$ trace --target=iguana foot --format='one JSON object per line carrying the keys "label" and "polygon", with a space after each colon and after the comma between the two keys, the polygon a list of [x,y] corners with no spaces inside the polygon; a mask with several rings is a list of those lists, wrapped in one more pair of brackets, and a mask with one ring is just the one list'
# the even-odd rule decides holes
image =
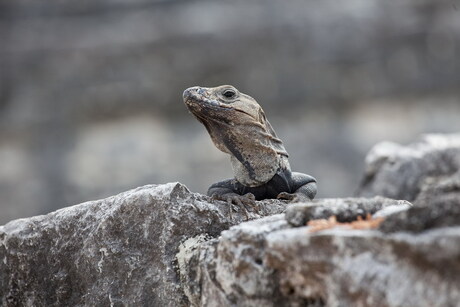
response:
{"label": "iguana foot", "polygon": [[233,206],[236,206],[242,210],[248,220],[249,216],[247,206],[251,207],[258,213],[257,205],[255,200],[255,196],[251,193],[248,193],[244,195],[240,195],[235,193],[227,193],[225,194],[213,194],[212,197],[213,199],[225,201],[229,204],[229,215],[231,220],[233,220],[233,216],[232,212]]}

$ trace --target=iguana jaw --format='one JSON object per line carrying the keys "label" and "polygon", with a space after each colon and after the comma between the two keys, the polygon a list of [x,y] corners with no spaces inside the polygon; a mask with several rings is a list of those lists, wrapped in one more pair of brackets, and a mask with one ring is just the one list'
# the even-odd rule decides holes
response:
{"label": "iguana jaw", "polygon": [[194,108],[207,108],[214,109],[222,111],[224,109],[231,109],[233,110],[234,108],[228,105],[222,104],[215,100],[206,98],[205,97],[199,98],[191,94],[187,96],[186,97],[184,93],[184,102],[187,106],[193,112]]}

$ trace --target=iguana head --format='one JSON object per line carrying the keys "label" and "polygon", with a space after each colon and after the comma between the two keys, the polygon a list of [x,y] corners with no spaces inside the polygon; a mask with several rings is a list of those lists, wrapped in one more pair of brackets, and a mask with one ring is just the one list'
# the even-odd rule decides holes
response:
{"label": "iguana head", "polygon": [[243,184],[255,186],[271,179],[279,167],[279,155],[287,157],[287,153],[264,114],[263,110],[254,98],[238,91],[235,87],[227,85],[210,88],[196,86],[186,89],[183,94],[184,102],[193,115],[205,126],[217,148],[232,156],[232,163],[236,178]]}
{"label": "iguana head", "polygon": [[236,88],[230,85],[217,86],[219,87],[209,88],[201,87],[197,86],[186,89],[183,94],[184,102],[192,113],[202,122],[207,120],[218,121],[234,126],[244,123],[251,122],[261,123],[262,121],[260,117],[263,112],[259,104],[250,96],[239,92]]}

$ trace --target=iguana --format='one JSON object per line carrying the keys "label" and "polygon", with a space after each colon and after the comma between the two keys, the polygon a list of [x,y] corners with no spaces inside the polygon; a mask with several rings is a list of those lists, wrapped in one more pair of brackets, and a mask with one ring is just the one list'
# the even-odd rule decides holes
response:
{"label": "iguana", "polygon": [[223,152],[229,154],[235,178],[217,182],[209,187],[207,194],[214,198],[238,205],[247,204],[253,205],[256,200],[276,198],[294,201],[300,200],[313,199],[317,192],[316,179],[308,175],[291,171],[286,150],[267,119],[260,105],[250,96],[240,92],[235,87],[228,85],[210,88],[196,86],[186,89],[183,94],[184,102],[193,115],[204,125],[216,147]]}

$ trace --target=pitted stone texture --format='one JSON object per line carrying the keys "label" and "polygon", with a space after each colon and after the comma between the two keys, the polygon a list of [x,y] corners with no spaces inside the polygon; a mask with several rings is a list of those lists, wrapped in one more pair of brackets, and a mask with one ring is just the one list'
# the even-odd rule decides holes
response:
{"label": "pitted stone texture", "polygon": [[[189,287],[187,294],[193,306],[363,306],[456,306],[460,298],[460,227],[439,227],[417,233],[407,232],[384,233],[378,230],[358,230],[335,228],[311,233],[308,226],[291,228],[282,214],[240,224],[223,232],[221,237],[206,242],[191,252],[189,265],[182,266],[181,276],[188,276],[188,283],[183,287]],[[386,212],[387,218],[399,214]],[[387,206],[374,214],[392,207]]]}
{"label": "pitted stone texture", "polygon": [[321,199],[306,203],[293,204],[287,208],[285,213],[286,219],[292,226],[305,226],[308,221],[315,219],[327,219],[332,216],[335,216],[338,222],[350,222],[354,221],[359,217],[366,218],[368,214],[371,215],[378,213],[377,216],[386,216],[393,213],[406,210],[413,205],[406,201],[390,199],[381,197],[375,197],[373,198],[347,198],[325,199]]}
{"label": "pitted stone texture", "polygon": [[418,233],[428,229],[452,226],[460,226],[460,201],[458,198],[455,202],[448,202],[438,203],[430,206],[426,205],[422,206],[422,205],[413,207],[408,210],[399,212],[389,217],[380,225],[379,229],[388,233],[392,232],[405,231]]}
{"label": "pitted stone texture", "polygon": [[[210,238],[218,236],[223,230],[246,219],[242,211],[232,213],[233,219],[229,219],[227,203],[212,200],[205,196],[189,192],[186,187],[178,183],[144,186],[103,200],[93,201],[60,210],[47,215],[17,220],[0,227],[0,301],[3,306],[188,306],[189,302],[181,289],[176,258],[180,243],[195,236],[204,235]],[[268,201],[260,203],[260,215],[253,212],[248,213],[251,219],[263,215],[283,212],[285,206],[283,202]]]}
{"label": "pitted stone texture", "polygon": [[189,265],[183,266],[184,270],[181,270],[181,276],[188,276],[189,283],[183,284],[192,306],[283,306],[283,298],[278,292],[278,287],[275,275],[275,271],[264,264],[264,260],[266,256],[266,236],[273,231],[290,228],[283,215],[275,215],[269,217],[242,224],[223,232],[221,237],[205,243],[191,253]]}
{"label": "pitted stone texture", "polygon": [[402,146],[394,143],[384,142],[376,145],[369,153],[366,158],[366,168],[363,180],[357,194],[364,197],[370,197],[378,195],[390,198],[409,200],[418,206],[418,197],[429,201],[437,199],[436,194],[445,194],[446,189],[456,194],[453,198],[457,199],[460,194],[460,174],[460,134],[430,134],[423,137],[419,141],[407,146]]}
{"label": "pitted stone texture", "polygon": [[328,230],[308,235],[307,227],[277,231],[266,237],[266,263],[269,268],[277,271],[276,277],[279,281],[279,288],[287,300],[291,299],[320,302],[327,306],[455,306],[460,298],[460,227],[452,228],[440,228],[417,235],[402,233],[386,235],[374,230]]}
{"label": "pitted stone texture", "polygon": [[[325,217],[335,214],[346,220],[369,211],[386,218],[379,230],[356,230],[336,228],[311,233],[308,226],[292,228],[282,213],[286,202],[275,200],[259,202],[260,214],[249,212],[250,219],[272,214],[276,215],[241,223],[246,217],[241,210],[229,218],[228,205],[199,194],[190,193],[185,186],[177,183],[141,187],[103,200],[90,202],[56,211],[47,215],[13,221],[0,227],[0,298],[2,306],[251,306],[454,306],[460,301],[460,229],[457,207],[411,206],[406,202],[382,198],[317,200],[314,204],[313,218]],[[306,204],[294,206],[290,209],[301,213],[312,209]]]}

